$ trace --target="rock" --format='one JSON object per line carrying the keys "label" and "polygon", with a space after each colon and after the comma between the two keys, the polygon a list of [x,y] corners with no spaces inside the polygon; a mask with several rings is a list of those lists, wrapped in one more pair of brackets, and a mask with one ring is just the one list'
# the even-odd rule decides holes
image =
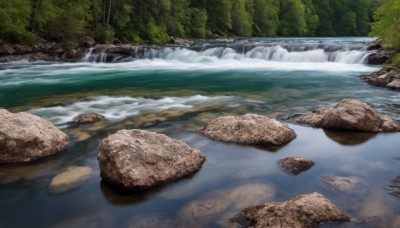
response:
{"label": "rock", "polygon": [[393,81],[387,84],[386,83],[386,87],[397,90],[400,90],[400,80],[393,80]]}
{"label": "rock", "polygon": [[11,55],[15,53],[15,50],[13,45],[6,43],[0,46],[0,55]]}
{"label": "rock", "polygon": [[92,123],[103,120],[105,117],[103,115],[96,113],[87,113],[80,115],[74,118],[72,122],[73,123]]}
{"label": "rock", "polygon": [[82,36],[78,41],[79,48],[80,47],[90,47],[96,44],[96,42],[92,37],[88,36]]}
{"label": "rock", "polygon": [[65,215],[61,218],[66,218],[63,220],[59,221],[55,224],[53,224],[49,227],[64,228],[95,228],[93,227],[100,228],[111,228],[118,227],[116,219],[111,215],[103,211],[96,211],[98,212],[94,212],[91,214],[86,214],[78,213],[81,215],[74,217],[66,217]]}
{"label": "rock", "polygon": [[67,169],[67,170],[57,175],[51,180],[50,187],[50,191],[53,193],[61,193],[72,189],[82,182],[88,179],[92,173],[92,169],[89,167],[84,167],[72,166],[68,168]]}
{"label": "rock", "polygon": [[286,144],[296,137],[296,133],[286,125],[264,116],[252,114],[245,114],[247,115],[235,116],[228,116],[216,118],[208,123],[204,128],[199,131],[208,138],[229,142],[248,144],[256,144],[281,145]]}
{"label": "rock", "polygon": [[142,215],[136,216],[132,219],[125,223],[122,227],[127,228],[167,228],[178,227],[175,221],[167,218],[163,218],[163,217],[156,214],[144,214],[146,215]]}
{"label": "rock", "polygon": [[31,47],[17,44],[15,46],[14,44],[15,54],[24,54],[32,52],[32,48]]}
{"label": "rock", "polygon": [[339,103],[332,106],[324,107],[316,110],[309,114],[294,117],[297,122],[325,129],[338,130],[361,131],[367,132],[398,131],[400,127],[393,120],[388,117],[381,116],[368,105],[360,101],[352,99],[345,99]]}
{"label": "rock", "polygon": [[291,157],[288,157],[281,160],[280,161],[281,166],[286,169],[290,172],[295,175],[299,174],[311,168],[315,163],[311,160],[306,159],[302,157],[295,156]]}
{"label": "rock", "polygon": [[370,64],[377,65],[381,65],[385,63],[388,60],[393,57],[396,53],[396,51],[391,49],[380,49],[377,53],[371,54],[372,55],[368,56],[367,63]]}
{"label": "rock", "polygon": [[325,176],[323,179],[325,183],[331,189],[340,191],[344,193],[365,193],[368,191],[366,187],[366,185],[363,180],[357,177],[353,176],[348,177],[334,176]]}
{"label": "rock", "polygon": [[68,139],[67,135],[60,131],[51,123],[36,116],[24,112],[16,113],[11,113],[4,109],[0,109],[0,120],[1,118],[0,127],[0,163],[4,163],[27,162],[37,160],[57,153],[66,149],[68,145]]}
{"label": "rock", "polygon": [[322,195],[318,193],[313,193],[309,194],[301,195],[284,202],[273,202],[262,205],[252,206],[244,209],[231,220],[238,222],[244,227],[253,227],[257,228],[266,227],[314,227],[323,222],[350,221],[350,218],[346,215],[331,202]]}
{"label": "rock", "polygon": [[397,177],[393,179],[390,183],[388,187],[389,192],[397,197],[400,197],[400,176],[397,176]]}
{"label": "rock", "polygon": [[181,46],[190,46],[194,44],[194,41],[193,40],[185,39],[178,38],[174,37],[170,37],[170,43]]}
{"label": "rock", "polygon": [[385,87],[391,89],[400,90],[400,65],[399,65],[395,67],[385,67],[382,69],[376,72],[374,72],[368,75],[365,75],[361,76],[362,79],[372,85]]}
{"label": "rock", "polygon": [[106,181],[121,188],[133,190],[142,189],[147,189],[160,184],[164,182],[177,180],[182,178],[199,170],[206,157],[198,150],[190,148],[184,143],[170,138],[164,135],[142,130],[120,130],[117,133],[110,135],[101,141],[100,146],[100,152],[98,156],[99,164],[102,178]]}
{"label": "rock", "polygon": [[382,47],[378,42],[377,44],[373,44],[368,47],[367,50],[368,51],[381,49]]}
{"label": "rock", "polygon": [[[267,203],[273,199],[275,192],[275,188],[263,183],[251,183],[245,185],[224,189],[211,193],[200,199],[192,202],[182,208],[182,209],[178,214],[178,220],[181,224],[185,224],[186,227],[210,227],[216,222],[222,223],[229,222],[229,218],[246,207],[259,203]],[[226,221],[220,221],[224,219]]]}

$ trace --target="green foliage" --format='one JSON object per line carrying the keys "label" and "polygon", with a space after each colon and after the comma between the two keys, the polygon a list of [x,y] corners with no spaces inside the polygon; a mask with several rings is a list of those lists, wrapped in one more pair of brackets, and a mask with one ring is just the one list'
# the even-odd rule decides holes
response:
{"label": "green foliage", "polygon": [[286,0],[280,2],[280,25],[279,34],[282,36],[304,36],[307,31],[307,25],[305,19],[305,7],[301,0]]}
{"label": "green foliage", "polygon": [[246,4],[249,3],[245,0],[233,0],[232,8],[231,12],[232,24],[232,29],[233,33],[238,35],[241,36],[251,36],[252,34],[252,21],[250,15],[250,14],[246,9]]}
{"label": "green foliage", "polygon": [[24,38],[30,37],[29,31],[26,30],[29,25],[29,17],[31,10],[30,5],[28,0],[0,0],[0,39],[7,41],[14,42],[25,42]]}
{"label": "green foliage", "polygon": [[145,38],[152,43],[156,44],[160,44],[165,43],[169,41],[169,37],[164,26],[160,25],[156,25],[154,19],[150,18],[146,26],[146,31]]}
{"label": "green foliage", "polygon": [[112,27],[109,26],[97,25],[94,31],[94,39],[99,42],[102,43],[111,43],[114,41],[115,37],[115,33]]}
{"label": "green foliage", "polygon": [[[240,36],[350,36],[364,36],[368,34],[373,13],[378,6],[384,1],[386,5],[398,6],[398,1],[392,0],[0,0],[0,41],[5,42],[20,42],[33,43],[37,41],[38,37],[59,42],[73,42],[83,35],[93,36],[98,42],[107,43],[111,42],[162,43],[169,42],[169,36],[182,37],[205,38],[213,35]],[[375,34],[380,34],[379,28],[389,28],[395,26],[386,21],[386,16],[391,17],[389,10],[396,14],[392,9],[380,8],[380,12],[385,12],[376,15]],[[385,42],[395,43],[395,32],[391,35],[385,30]]]}
{"label": "green foliage", "polygon": [[191,9],[190,26],[188,30],[190,34],[192,37],[205,38],[207,35],[207,30],[206,26],[207,20],[208,19],[206,10],[201,8],[193,8]]}
{"label": "green foliage", "polygon": [[253,23],[254,21],[253,28],[253,35],[258,36],[276,36],[279,23],[279,2],[272,0],[254,0],[254,10]]}
{"label": "green foliage", "polygon": [[[371,35],[378,36],[382,39],[383,43],[391,46],[397,49],[400,49],[400,2],[397,0],[384,0],[384,4],[380,7],[377,10],[374,17],[375,21],[372,25],[372,30]],[[396,59],[400,60],[398,56]]]}

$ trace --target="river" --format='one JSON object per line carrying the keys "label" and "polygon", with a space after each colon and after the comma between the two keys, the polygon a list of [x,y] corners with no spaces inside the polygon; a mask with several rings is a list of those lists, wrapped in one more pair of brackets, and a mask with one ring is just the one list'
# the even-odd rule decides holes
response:
{"label": "river", "polygon": [[[349,224],[334,224],[333,227],[400,226],[400,201],[386,190],[392,179],[399,175],[400,153],[397,145],[400,133],[392,133],[375,135],[333,132],[287,123],[297,132],[297,138],[284,147],[245,146],[208,140],[195,131],[217,116],[255,113],[282,120],[291,115],[308,112],[320,107],[338,102],[345,98],[356,98],[371,105],[379,112],[400,121],[400,96],[398,92],[370,86],[358,77],[379,69],[379,67],[365,64],[367,56],[373,52],[366,49],[374,38],[240,38],[228,43],[200,39],[193,47],[139,47],[132,50],[132,59],[121,61],[116,57],[113,63],[105,63],[106,54],[88,54],[78,63],[24,62],[0,63],[0,106],[11,111],[25,111],[39,116],[52,122],[69,136],[70,145],[67,151],[32,164],[0,166],[0,227],[79,227],[94,225],[98,227],[225,227],[229,217],[240,209],[241,202],[255,199],[234,196],[235,189],[248,186],[256,192],[258,185],[269,186],[269,201],[283,201],[300,194],[314,192],[322,193],[356,221]],[[202,151],[206,156],[206,161],[200,171],[188,178],[143,192],[122,192],[101,182],[97,160],[98,145],[102,138],[121,129],[143,129],[163,133]],[[89,179],[74,189],[60,194],[55,194],[48,190],[51,179],[66,168],[74,165],[91,167],[95,172]],[[313,168],[297,176],[290,175],[279,167],[278,160],[293,155],[303,156],[317,162]],[[355,191],[343,192],[327,187],[322,178],[332,175],[355,178],[361,183]],[[68,124],[75,116],[86,112],[96,112],[106,116],[105,122],[79,126]]]}

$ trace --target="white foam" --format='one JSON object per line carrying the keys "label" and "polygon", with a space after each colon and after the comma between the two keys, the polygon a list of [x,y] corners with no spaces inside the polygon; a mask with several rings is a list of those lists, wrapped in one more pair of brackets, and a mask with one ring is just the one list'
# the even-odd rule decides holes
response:
{"label": "white foam", "polygon": [[198,105],[210,102],[233,102],[239,98],[232,96],[216,96],[212,97],[208,96],[197,95],[189,97],[166,97],[158,99],[154,99],[139,97],[118,97],[104,96],[92,97],[76,101],[70,104],[51,107],[47,107],[29,110],[28,112],[32,114],[37,115],[50,121],[55,124],[64,124],[70,122],[75,117],[83,113],[90,112],[95,112],[104,115],[107,121],[116,121],[124,119],[131,116],[139,115],[144,113],[155,112],[176,108],[191,108]]}

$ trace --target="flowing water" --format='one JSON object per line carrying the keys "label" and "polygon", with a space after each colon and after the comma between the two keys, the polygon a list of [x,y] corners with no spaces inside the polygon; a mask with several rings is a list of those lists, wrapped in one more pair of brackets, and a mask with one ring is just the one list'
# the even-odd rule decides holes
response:
{"label": "flowing water", "polygon": [[[70,143],[68,150],[57,155],[32,164],[0,166],[0,227],[217,227],[230,225],[228,219],[245,206],[272,201],[283,201],[300,194],[314,192],[322,193],[353,218],[353,223],[332,225],[335,227],[400,227],[400,200],[386,191],[390,181],[400,174],[400,152],[397,145],[400,133],[377,135],[333,132],[288,123],[297,133],[297,138],[284,147],[245,146],[209,140],[194,131],[217,116],[254,113],[280,119],[338,102],[345,98],[355,98],[368,103],[380,112],[400,121],[400,96],[398,92],[371,86],[360,80],[359,76],[379,69],[379,67],[365,64],[367,56],[374,51],[366,51],[373,38],[259,39],[240,39],[222,43],[207,40],[201,41],[190,47],[137,47],[132,50],[132,57],[123,59],[114,56],[111,63],[105,63],[109,58],[105,53],[92,54],[91,49],[79,63],[19,62],[0,64],[0,106],[13,111],[25,111],[47,119],[69,135]],[[102,138],[121,129],[133,128],[161,132],[201,150],[206,156],[206,161],[199,172],[182,180],[142,192],[122,192],[101,182],[97,160],[98,144]],[[72,190],[56,194],[49,190],[50,180],[68,166],[90,166],[94,171],[90,178]],[[297,176],[290,175],[279,167],[278,160],[291,155],[299,155],[313,160],[317,163],[313,168]],[[352,177],[360,181],[355,191],[343,192],[327,187],[322,178],[331,175]],[[89,110],[106,116],[106,121],[90,125],[73,126],[67,123],[76,116]]]}

